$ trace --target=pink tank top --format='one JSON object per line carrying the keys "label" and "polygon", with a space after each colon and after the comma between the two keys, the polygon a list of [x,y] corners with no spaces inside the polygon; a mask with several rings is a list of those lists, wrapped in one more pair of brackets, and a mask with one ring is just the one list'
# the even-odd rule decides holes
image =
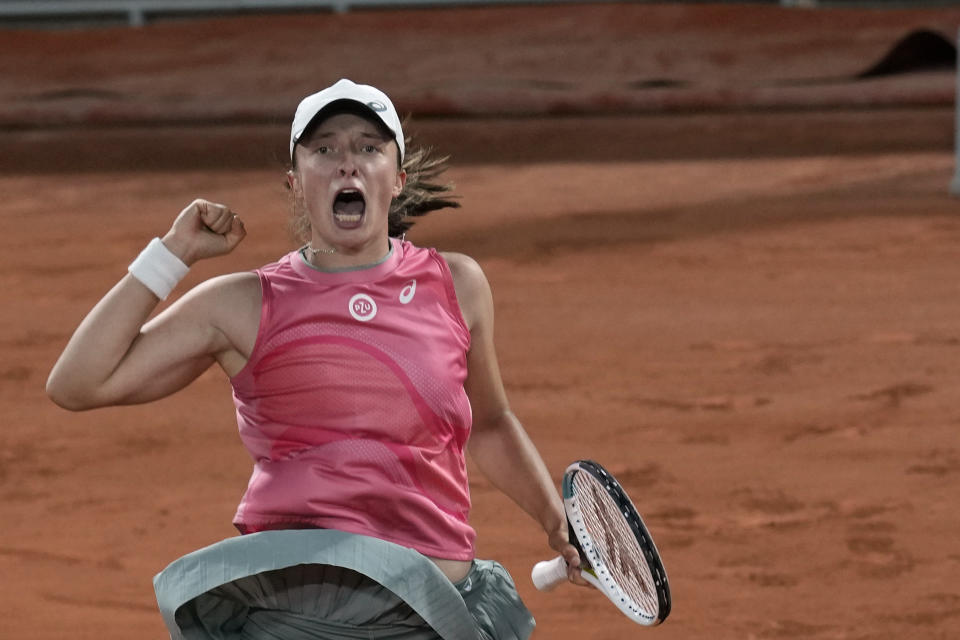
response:
{"label": "pink tank top", "polygon": [[463,387],[470,336],[457,303],[449,267],[435,250],[418,248],[407,242],[391,240],[391,251],[382,263],[356,271],[324,272],[312,268],[297,251],[258,270],[263,293],[260,324],[254,349],[246,366],[232,380],[240,436],[256,463],[233,523],[243,533],[282,528],[321,527],[372,536],[410,547],[430,556],[459,560],[473,559],[475,532],[468,523],[470,500],[464,452],[471,425],[471,407]]}

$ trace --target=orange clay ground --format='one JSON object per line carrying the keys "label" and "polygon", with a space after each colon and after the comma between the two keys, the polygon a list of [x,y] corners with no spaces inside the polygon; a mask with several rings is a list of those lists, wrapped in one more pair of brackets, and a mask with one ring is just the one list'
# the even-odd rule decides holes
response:
{"label": "orange clay ground", "polygon": [[811,11],[745,6],[627,4],[349,13],[157,22],[143,29],[1,32],[0,151],[0,351],[0,639],[159,640],[166,637],[150,585],[153,574],[182,554],[235,534],[230,521],[252,466],[236,435],[225,376],[213,369],[185,391],[149,406],[70,414],[47,401],[42,388],[50,367],[83,314],[123,273],[128,262],[195,196],[226,202],[244,216],[250,236],[233,256],[195,267],[185,286],[217,273],[254,268],[288,251],[283,159],[289,118],[299,98],[343,76],[377,84],[392,94],[418,138],[450,153],[463,210],[431,215],[410,233],[416,243],[467,252],[480,260],[495,290],[500,361],[511,400],[556,477],[573,458],[595,458],[619,475],[657,539],[671,580],[675,611],[661,628],[632,626],[600,594],[567,586],[542,595],[529,584],[529,567],[550,553],[536,527],[477,473],[471,477],[480,555],[498,558],[512,571],[545,640],[696,639],[949,639],[960,637],[960,393],[960,219],[947,187],[953,174],[954,70],[925,68],[887,77],[853,80],[910,32],[924,27],[955,39],[960,10]]}

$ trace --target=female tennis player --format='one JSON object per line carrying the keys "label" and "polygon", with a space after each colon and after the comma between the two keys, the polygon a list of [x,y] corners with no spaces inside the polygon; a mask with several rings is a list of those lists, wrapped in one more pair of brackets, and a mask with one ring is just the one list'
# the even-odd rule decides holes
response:
{"label": "female tennis player", "polygon": [[242,221],[225,205],[196,199],[179,214],[166,234],[151,241],[119,282],[82,321],[50,374],[46,390],[55,403],[72,410],[148,402],[175,393],[216,363],[230,379],[241,438],[254,460],[254,470],[233,522],[242,534],[180,558],[154,578],[159,606],[172,638],[265,638],[518,639],[529,637],[535,623],[502,565],[476,558],[465,457],[467,447],[480,470],[544,528],[549,546],[567,559],[571,581],[581,584],[578,551],[569,544],[562,502],[543,461],[508,404],[494,351],[492,294],[480,266],[467,256],[417,247],[401,238],[412,217],[452,203],[444,189],[431,182],[441,168],[419,149],[407,151],[399,117],[388,96],[372,87],[343,80],[301,101],[291,126],[289,186],[306,245],[259,269],[215,277],[195,287],[151,320],[150,315],[196,261],[231,253],[246,236]]}

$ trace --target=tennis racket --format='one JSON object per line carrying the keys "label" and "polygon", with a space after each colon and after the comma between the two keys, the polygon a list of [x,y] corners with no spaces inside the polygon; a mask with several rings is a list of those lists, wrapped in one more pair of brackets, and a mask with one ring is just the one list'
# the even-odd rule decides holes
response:
{"label": "tennis racket", "polygon": [[[667,576],[657,549],[638,512],[616,479],[598,463],[582,459],[570,465],[563,476],[562,492],[570,533],[570,541],[580,551],[582,577],[602,592],[631,620],[641,625],[652,626],[663,622],[670,613],[671,599]],[[537,563],[532,570],[532,578],[537,590],[548,590],[567,580],[567,567],[564,557]]]}

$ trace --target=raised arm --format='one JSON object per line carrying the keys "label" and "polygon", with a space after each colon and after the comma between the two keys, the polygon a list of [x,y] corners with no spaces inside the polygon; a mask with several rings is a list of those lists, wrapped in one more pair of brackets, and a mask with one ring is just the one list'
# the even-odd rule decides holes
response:
{"label": "raised arm", "polygon": [[[214,279],[200,285],[151,321],[147,320],[160,301],[159,296],[129,272],[99,301],[79,325],[51,372],[47,382],[47,392],[53,401],[66,409],[81,410],[104,406],[144,402],[166,396],[182,388],[219,359],[228,362],[235,349],[231,341],[230,317],[226,312],[250,291],[259,292],[255,274],[239,274]],[[187,266],[198,260],[225,254],[233,250],[245,236],[243,224],[227,207],[197,199],[181,212],[162,241],[165,248]]]}
{"label": "raised arm", "polygon": [[468,357],[468,376],[465,386],[473,410],[473,426],[468,448],[472,459],[491,482],[540,524],[548,538],[548,544],[566,559],[571,580],[578,584],[586,585],[577,568],[580,563],[578,551],[568,542],[568,529],[561,499],[546,465],[519,420],[511,410],[502,381],[494,345],[494,312],[492,294],[487,280],[479,265],[472,259],[461,254],[447,253],[445,257],[453,275],[458,301],[471,333],[471,347]]}

